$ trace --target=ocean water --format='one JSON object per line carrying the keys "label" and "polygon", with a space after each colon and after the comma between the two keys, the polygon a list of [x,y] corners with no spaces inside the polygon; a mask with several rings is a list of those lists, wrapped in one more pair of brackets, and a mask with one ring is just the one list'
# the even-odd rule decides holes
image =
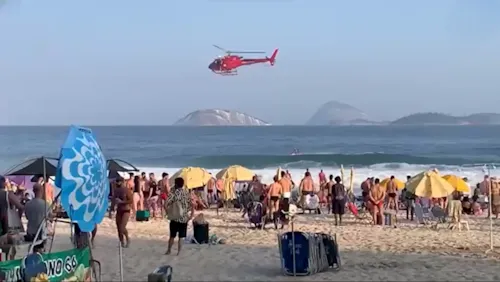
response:
{"label": "ocean water", "polygon": [[[443,173],[451,173],[460,175],[469,179],[471,184],[480,181],[486,172],[486,163],[490,167],[492,175],[498,174],[497,165],[500,161],[500,126],[454,126],[450,127],[440,126],[405,127],[387,126],[325,127],[272,127],[91,127],[103,149],[107,158],[118,158],[128,161],[144,171],[159,174],[163,172],[173,173],[184,166],[198,166],[206,168],[215,173],[226,166],[238,164],[251,168],[266,181],[270,181],[277,168],[281,167],[290,170],[295,181],[299,181],[307,167],[315,177],[322,168],[326,174],[340,175],[340,164],[346,168],[346,181],[348,181],[350,168],[354,167],[354,181],[356,187],[369,176],[384,178],[393,175],[403,180],[408,175],[413,175],[427,169],[436,168]],[[56,157],[68,131],[68,127],[0,127],[0,170],[3,171],[27,159],[44,155]],[[301,151],[300,155],[289,155],[295,148]]]}

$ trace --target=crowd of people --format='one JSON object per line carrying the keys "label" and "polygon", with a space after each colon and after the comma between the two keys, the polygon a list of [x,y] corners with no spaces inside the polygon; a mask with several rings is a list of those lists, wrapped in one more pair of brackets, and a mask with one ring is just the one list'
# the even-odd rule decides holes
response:
{"label": "crowd of people", "polygon": [[[311,207],[311,203],[317,203],[335,216],[335,224],[341,226],[346,207],[351,203],[358,201],[362,203],[361,207],[371,212],[373,224],[381,224],[379,218],[383,217],[387,210],[394,210],[396,215],[400,209],[406,209],[406,219],[413,220],[415,203],[426,205],[438,205],[445,209],[452,206],[452,213],[456,213],[456,207],[460,207],[460,212],[471,214],[480,214],[487,206],[488,200],[486,194],[493,182],[486,175],[483,182],[479,183],[471,195],[461,193],[456,191],[446,198],[424,199],[417,197],[405,188],[401,189],[393,175],[383,186],[378,178],[369,177],[361,183],[361,197],[356,197],[351,189],[346,189],[340,176],[328,175],[321,169],[316,180],[307,169],[299,184],[295,184],[289,171],[280,171],[269,184],[263,183],[257,175],[249,182],[244,185],[235,204],[239,204],[243,212],[242,216],[249,215],[252,202],[260,202],[264,208],[263,215],[270,221],[283,216],[282,211],[288,211],[289,204],[293,203],[304,210],[315,209],[320,213],[321,208]],[[184,190],[184,179],[176,178],[171,188],[168,173],[163,173],[160,179],[156,178],[155,174],[142,172],[138,175],[130,173],[128,179],[120,177],[111,180],[109,218],[115,217],[118,234],[122,247],[127,248],[130,244],[130,238],[127,229],[127,223],[136,216],[137,211],[149,210],[151,219],[159,219],[167,216],[170,221],[170,238],[166,254],[170,254],[175,237],[179,238],[178,253],[182,246],[182,239],[186,237],[188,222],[193,218],[196,209],[208,208],[213,204],[222,205],[221,195],[224,189],[222,180],[211,178],[203,189]],[[46,234],[51,229],[43,227],[42,233],[38,231],[44,220],[54,217],[54,187],[42,177],[38,177],[31,192],[20,188],[14,190],[8,179],[0,176],[0,235],[6,235],[13,226],[9,220],[9,207],[14,207],[20,219],[24,214],[28,221],[26,228],[25,241],[38,240],[36,234]],[[498,216],[500,209],[499,199],[500,185],[493,187],[493,196],[491,200],[494,214]],[[91,235],[93,241],[97,233],[97,225]],[[412,177],[407,176],[407,181]]]}

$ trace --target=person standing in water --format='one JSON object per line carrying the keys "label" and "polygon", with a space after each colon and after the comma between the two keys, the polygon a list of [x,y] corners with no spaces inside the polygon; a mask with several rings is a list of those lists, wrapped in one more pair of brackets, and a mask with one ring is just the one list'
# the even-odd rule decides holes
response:
{"label": "person standing in water", "polygon": [[133,197],[132,192],[126,185],[125,187],[123,178],[119,177],[115,180],[116,182],[116,186],[111,209],[113,209],[116,205],[116,225],[119,239],[121,243],[122,247],[126,248],[130,246],[130,241],[128,232],[127,227],[131,212],[133,203]]}
{"label": "person standing in water", "polygon": [[341,178],[338,176],[335,177],[335,182],[336,182],[333,186],[331,190],[332,200],[332,213],[334,214],[335,220],[335,225],[337,226],[342,224],[342,217],[345,212],[345,197],[346,193],[344,185],[341,182]]}

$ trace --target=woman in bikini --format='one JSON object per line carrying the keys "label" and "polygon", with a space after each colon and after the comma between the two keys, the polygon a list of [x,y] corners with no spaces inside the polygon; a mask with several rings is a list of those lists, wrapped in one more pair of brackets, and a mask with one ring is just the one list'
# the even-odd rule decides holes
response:
{"label": "woman in bikini", "polygon": [[115,192],[113,196],[113,202],[112,210],[116,204],[116,225],[119,239],[121,243],[122,247],[128,247],[130,243],[128,232],[126,228],[129,220],[133,204],[133,196],[131,190],[125,186],[121,177],[116,179],[116,185]]}
{"label": "woman in bikini", "polygon": [[141,203],[141,198],[143,197],[143,193],[141,185],[140,176],[136,175],[134,178],[133,183],[133,216],[134,216],[136,212],[142,210]]}

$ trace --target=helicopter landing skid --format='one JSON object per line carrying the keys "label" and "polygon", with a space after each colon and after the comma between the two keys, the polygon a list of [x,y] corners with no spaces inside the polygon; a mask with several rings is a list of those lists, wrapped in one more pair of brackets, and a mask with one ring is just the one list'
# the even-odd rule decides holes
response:
{"label": "helicopter landing skid", "polygon": [[225,71],[215,72],[218,74],[224,76],[234,76],[238,74],[236,70],[232,70],[234,71]]}

